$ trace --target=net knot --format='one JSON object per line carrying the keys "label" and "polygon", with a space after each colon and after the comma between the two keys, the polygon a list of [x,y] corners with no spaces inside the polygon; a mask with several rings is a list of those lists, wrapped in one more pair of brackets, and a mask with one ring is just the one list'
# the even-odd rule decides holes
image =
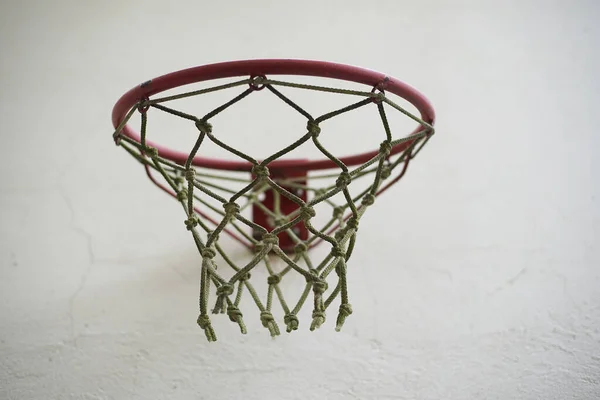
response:
{"label": "net knot", "polygon": [[214,249],[209,247],[204,247],[201,251],[201,255],[203,258],[207,258],[211,259],[215,257],[216,253]]}
{"label": "net knot", "polygon": [[316,213],[313,207],[309,206],[304,206],[301,208],[300,215],[301,219],[304,220],[308,220],[314,217],[315,217]]}
{"label": "net knot", "polygon": [[265,85],[265,83],[267,80],[266,76],[262,75],[258,75],[256,76],[252,76],[249,85],[253,90],[258,91],[264,89]]}
{"label": "net knot", "polygon": [[255,253],[260,253],[264,248],[265,247],[264,243],[259,241],[260,242],[256,242],[253,246],[253,249]]}
{"label": "net knot", "polygon": [[338,177],[336,181],[336,187],[340,188],[341,189],[345,189],[350,183],[352,179],[349,173],[345,171],[344,170]]}
{"label": "net knot", "polygon": [[347,222],[347,226],[350,230],[351,229],[357,230],[358,228],[359,222],[357,218],[355,217],[351,217]]}
{"label": "net knot", "polygon": [[365,195],[362,200],[362,204],[366,206],[370,206],[370,205],[374,204],[375,198],[375,197],[373,194],[369,193]]}
{"label": "net knot", "polygon": [[149,99],[150,98],[146,97],[140,100],[137,106],[137,109],[139,113],[145,114],[148,110],[150,106],[149,103]]}
{"label": "net knot", "polygon": [[182,176],[178,176],[174,178],[173,181],[177,187],[183,184],[184,182],[184,178]]}
{"label": "net knot", "polygon": [[245,275],[240,276],[239,281],[246,281],[251,279],[251,275],[250,273],[246,273]]}
{"label": "net knot", "polygon": [[203,329],[206,329],[211,327],[211,324],[209,316],[205,314],[201,314],[198,318],[197,321],[198,325]]}
{"label": "net knot", "polygon": [[350,304],[341,304],[339,308],[339,312],[346,317],[352,314],[352,308]]}
{"label": "net knot", "polygon": [[273,337],[279,334],[279,330],[276,324],[273,316],[270,311],[261,311],[260,317],[262,325],[266,328],[268,328],[271,335]]}
{"label": "net knot", "polygon": [[286,324],[287,328],[287,332],[290,332],[298,329],[299,321],[296,315],[291,313],[289,313],[284,316],[284,323]]}
{"label": "net knot", "polygon": [[228,296],[232,295],[234,290],[234,286],[232,284],[228,283],[223,283],[222,285],[217,288],[216,292],[217,296]]}
{"label": "net knot", "polygon": [[319,276],[318,274],[318,270],[311,268],[308,275],[304,275],[308,283],[312,283],[313,286],[313,290],[315,294],[322,294],[326,291],[328,286],[326,281],[322,280]]}
{"label": "net knot", "polygon": [[258,180],[263,180],[270,176],[270,172],[267,166],[261,165],[262,164],[257,164],[252,167],[251,172]]}
{"label": "net knot", "polygon": [[314,310],[312,314],[312,316],[313,320],[311,325],[310,330],[313,331],[318,328],[324,323],[326,319],[326,315],[324,310]]}
{"label": "net knot", "polygon": [[338,246],[334,246],[331,250],[331,255],[336,258],[339,257],[345,257],[345,253],[343,250],[343,249]]}
{"label": "net knot", "polygon": [[234,202],[223,203],[223,207],[225,211],[226,215],[226,219],[231,220],[235,219],[236,214],[240,211],[240,206]]}
{"label": "net knot", "polygon": [[187,230],[191,230],[198,225],[199,221],[199,217],[195,214],[191,214],[188,219],[184,221],[184,222],[186,226]]}
{"label": "net knot", "polygon": [[[385,97],[385,94],[384,89],[389,79],[388,77],[385,77],[384,80],[374,86],[371,91],[371,101],[376,104],[380,104],[384,101]],[[375,93],[376,89],[379,92]]]}
{"label": "net knot", "polygon": [[243,316],[242,312],[234,305],[232,304],[228,306],[227,310],[227,314],[229,318],[232,322],[237,322],[240,327],[240,329],[242,334],[246,334],[247,333],[245,325],[242,320]]}
{"label": "net knot", "polygon": [[247,333],[245,325],[242,319],[243,315],[239,308],[232,304],[228,306],[227,310],[227,314],[229,318],[232,322],[237,322],[240,327],[241,332],[242,334],[246,334]]}
{"label": "net knot", "polygon": [[381,178],[383,179],[387,179],[391,174],[391,168],[388,166],[383,166],[381,170]]}
{"label": "net knot", "polygon": [[317,277],[317,278],[312,281],[313,288],[313,292],[317,295],[321,295],[327,290],[328,286],[327,282]]}
{"label": "net knot", "polygon": [[294,246],[294,252],[297,254],[303,253],[303,252],[307,251],[307,245],[303,243],[298,243],[298,244]]}
{"label": "net knot", "polygon": [[386,157],[390,154],[392,147],[391,142],[386,140],[387,141],[383,141],[380,145],[380,154],[382,154]]}
{"label": "net knot", "polygon": [[183,189],[179,191],[178,191],[176,196],[177,200],[182,201],[188,200],[187,199],[187,190]]}
{"label": "net knot", "polygon": [[280,283],[281,279],[282,278],[278,275],[270,275],[267,279],[268,284],[271,285],[272,285]]}
{"label": "net knot", "polygon": [[336,324],[336,331],[340,331],[344,323],[346,318],[352,314],[352,308],[350,304],[342,304],[340,305]]}
{"label": "net knot", "polygon": [[115,131],[113,134],[113,139],[115,143],[117,146],[120,145],[122,137],[122,130],[120,131]]}
{"label": "net knot", "polygon": [[270,322],[274,322],[274,318],[270,311],[262,311],[260,315],[260,319],[264,327],[267,327]]}
{"label": "net knot", "polygon": [[213,311],[214,314],[221,313],[225,313],[225,301],[233,292],[234,288],[232,284],[226,282],[219,286],[216,291],[217,297]]}
{"label": "net knot", "polygon": [[384,92],[381,91],[377,93],[372,92],[371,99],[372,102],[376,104],[380,104],[384,101],[385,97],[385,96]]}
{"label": "net knot", "polygon": [[207,133],[211,133],[212,131],[212,125],[206,121],[204,120],[197,120],[195,123],[195,125],[199,131],[206,134]]}
{"label": "net knot", "polygon": [[279,239],[277,235],[271,233],[267,233],[262,236],[262,242],[265,244],[278,245],[279,243]]}
{"label": "net knot", "polygon": [[318,137],[321,131],[321,129],[318,124],[318,123],[312,120],[309,120],[307,123],[307,129],[309,133],[310,133],[312,137]]}
{"label": "net knot", "polygon": [[206,337],[209,342],[212,342],[217,340],[215,333],[211,325],[210,319],[208,315],[204,314],[202,314],[198,317],[197,321],[198,325],[204,330]]}
{"label": "net knot", "polygon": [[158,149],[153,147],[146,146],[143,151],[144,155],[154,158],[158,157]]}
{"label": "net knot", "polygon": [[227,310],[227,314],[229,318],[232,322],[238,322],[238,319],[242,318],[243,316],[242,312],[239,309],[239,308],[232,304],[228,306]]}
{"label": "net knot", "polygon": [[333,216],[334,218],[338,218],[342,216],[344,211],[344,208],[341,206],[337,206],[333,208]]}
{"label": "net knot", "polygon": [[188,168],[185,172],[185,179],[189,182],[194,180],[195,178],[196,171],[192,168]]}
{"label": "net knot", "polygon": [[344,229],[340,229],[335,232],[334,236],[337,241],[341,241],[344,237],[345,235],[345,231]]}

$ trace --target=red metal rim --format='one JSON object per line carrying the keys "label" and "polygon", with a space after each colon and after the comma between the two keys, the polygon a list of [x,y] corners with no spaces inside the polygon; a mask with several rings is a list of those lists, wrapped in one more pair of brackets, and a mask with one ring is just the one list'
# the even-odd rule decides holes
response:
{"label": "red metal rim", "polygon": [[[413,87],[379,72],[347,65],[320,61],[285,59],[260,59],[236,61],[212,64],[182,70],[164,75],[135,87],[123,95],[114,106],[112,113],[112,123],[115,128],[119,125],[133,105],[142,99],[164,91],[188,84],[216,79],[243,76],[295,75],[312,76],[344,80],[364,84],[372,87],[383,84],[385,90],[403,98],[416,107],[422,120],[432,125],[434,125],[435,115],[433,107],[427,98]],[[269,164],[269,168],[296,168],[306,170],[315,170],[335,168],[335,163],[328,159],[321,160],[275,160]],[[193,161],[193,165],[212,169],[248,171],[252,166],[248,161],[232,161],[196,156]],[[147,145],[157,148],[160,156],[183,165],[189,156],[185,153],[176,151],[147,140]],[[378,154],[378,149],[360,154],[340,158],[346,165],[350,166],[364,163]],[[121,133],[139,142],[140,136],[131,126],[126,125]],[[406,149],[411,143],[410,141],[396,146],[392,149],[392,154],[396,154]],[[422,127],[418,126],[411,134],[420,131]]]}

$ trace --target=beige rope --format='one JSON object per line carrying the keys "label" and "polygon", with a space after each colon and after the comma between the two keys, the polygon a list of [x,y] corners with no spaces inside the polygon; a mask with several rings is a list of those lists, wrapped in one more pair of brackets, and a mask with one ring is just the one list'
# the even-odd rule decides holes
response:
{"label": "beige rope", "polygon": [[[259,310],[260,321],[273,337],[281,332],[272,313],[274,302],[278,302],[283,312],[287,333],[296,330],[301,325],[297,315],[313,291],[312,331],[326,322],[326,310],[336,299],[340,299],[335,329],[339,331],[352,312],[348,294],[347,267],[356,242],[359,221],[367,208],[374,204],[377,193],[396,168],[406,163],[416,155],[434,132],[433,127],[390,100],[382,91],[358,91],[280,81],[257,77],[203,89],[160,98],[142,100],[131,109],[113,135],[116,142],[147,168],[160,174],[182,205],[186,214],[185,226],[191,233],[202,260],[201,267],[198,324],[205,332],[208,341],[217,340],[208,311],[211,285],[215,287],[215,303],[212,313],[226,313],[230,320],[238,324],[242,333],[247,331],[240,308],[243,295],[246,290]],[[208,121],[251,94],[259,87],[263,87],[307,119],[307,128],[298,140],[270,156],[260,163],[249,155],[224,143],[213,134],[214,126]],[[318,140],[323,133],[319,123],[366,106],[376,107],[381,119],[385,136],[377,155],[360,166],[350,169]],[[164,112],[194,124],[200,133],[183,166],[162,158],[157,150],[146,145],[148,123],[152,112]],[[309,141],[325,156],[335,164],[340,172],[309,176],[312,183],[335,179],[335,183],[319,187],[301,183],[305,178],[271,178],[269,164]],[[202,152],[203,143],[207,140],[253,165],[251,178],[247,172],[241,177],[203,171],[192,165],[193,158]],[[358,101],[315,118],[303,108],[280,91],[278,87],[334,93],[363,98]],[[251,86],[231,100],[200,117],[185,113],[166,105],[170,101],[248,85]],[[227,228],[232,228],[256,250],[244,266],[237,265],[219,244],[219,237]],[[421,125],[422,129],[409,137],[394,138],[387,119],[386,109],[398,111]],[[292,271],[305,277],[306,285],[294,307],[290,309],[280,285]],[[245,218],[241,211],[255,204],[275,222],[271,231]],[[251,282],[251,272],[263,265],[268,286],[265,306]],[[123,128],[138,109],[141,114],[140,142],[122,135]],[[315,205],[327,205],[333,209],[332,215],[319,230],[310,222],[316,215]],[[330,247],[329,253],[314,268],[308,250],[321,240]],[[293,256],[279,248],[279,235],[286,235],[296,244]],[[202,206],[222,219],[211,226],[196,210]],[[260,194],[273,191],[275,205],[272,210],[259,203]],[[292,213],[283,214],[280,206],[282,196],[298,206]],[[372,182],[357,195],[351,196],[350,189],[355,181]],[[405,142],[413,142],[404,152],[393,157],[389,156],[393,147]],[[303,224],[309,232],[307,240],[301,240],[293,228],[298,224]],[[231,278],[225,280],[220,271],[227,266],[234,270]],[[312,196],[306,201],[296,195],[294,190],[304,190]],[[330,288],[326,279],[334,271],[338,281]],[[280,260],[285,267],[278,273],[273,267],[273,260]],[[338,193],[345,199],[341,205],[332,200]],[[249,229],[259,235],[258,240],[243,230]],[[244,185],[239,191],[229,186],[237,185]],[[223,261],[215,261],[217,254]]]}

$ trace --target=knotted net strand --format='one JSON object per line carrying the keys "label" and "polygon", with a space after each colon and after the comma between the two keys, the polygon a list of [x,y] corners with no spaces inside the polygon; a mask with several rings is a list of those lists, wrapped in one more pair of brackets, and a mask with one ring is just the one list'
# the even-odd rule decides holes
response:
{"label": "knotted net strand", "polygon": [[[152,181],[179,201],[186,215],[185,226],[192,236],[202,261],[201,265],[198,325],[204,330],[208,341],[215,341],[216,337],[209,315],[210,291],[215,289],[213,314],[226,313],[231,321],[237,323],[244,334],[246,330],[240,305],[243,295],[247,291],[260,312],[260,321],[273,337],[281,333],[272,312],[275,297],[283,311],[287,333],[299,328],[298,314],[313,291],[313,305],[311,331],[320,327],[326,320],[326,310],[339,298],[339,306],[335,330],[339,331],[352,310],[349,300],[346,275],[348,263],[354,248],[360,217],[374,203],[376,196],[403,177],[410,162],[434,133],[434,127],[392,101],[378,85],[368,92],[274,80],[260,75],[230,83],[154,99],[142,99],[131,108],[114,132],[114,141],[143,165]],[[225,143],[215,135],[210,120],[253,93],[264,88],[307,119],[306,132],[298,140],[261,161]],[[324,147],[319,138],[322,122],[365,106],[376,106],[386,135],[377,154],[365,163],[351,169]],[[157,149],[147,144],[147,128],[150,110],[164,112],[193,123],[198,131],[198,137],[185,163],[180,164],[162,157]],[[334,163],[338,172],[310,176],[310,186],[305,177],[270,177],[269,164],[310,141],[323,155]],[[361,99],[345,107],[315,117],[280,91],[281,87],[341,94]],[[249,163],[248,171],[241,171],[237,177],[193,166],[193,161],[207,140]],[[234,98],[200,117],[166,106],[170,101],[243,86],[249,86]],[[393,138],[386,114],[389,109],[401,113],[419,124],[419,129],[407,137]],[[219,238],[223,232],[254,251],[245,264],[236,263],[220,245]],[[293,273],[301,274],[307,282],[297,302],[291,308],[281,288],[281,281]],[[267,276],[266,302],[262,300],[252,282],[251,273],[263,265]],[[121,133],[137,109],[141,116],[139,141]],[[242,212],[254,206],[269,216],[270,226],[262,226],[245,217]],[[316,205],[325,205],[333,210],[330,218],[319,228],[310,221],[316,216]],[[329,251],[318,264],[309,257],[308,250],[319,243],[329,245]],[[286,235],[294,242],[293,252],[282,250],[278,243],[281,235]],[[353,196],[348,189],[349,185],[360,180],[367,181],[366,188]],[[280,208],[282,196],[298,206],[294,211],[286,213]],[[273,208],[268,208],[261,201],[261,195],[272,190]],[[304,241],[298,234],[298,224],[303,224],[309,233]],[[335,286],[330,287],[327,280],[334,270],[337,277]],[[391,155],[394,146],[405,146],[404,151]],[[276,259],[284,266],[277,272],[273,265]],[[303,190],[308,194],[306,202],[297,194]],[[164,180],[164,184],[159,182],[156,173]],[[342,202],[334,202],[333,198],[341,198]],[[224,272],[230,268],[230,277]]]}

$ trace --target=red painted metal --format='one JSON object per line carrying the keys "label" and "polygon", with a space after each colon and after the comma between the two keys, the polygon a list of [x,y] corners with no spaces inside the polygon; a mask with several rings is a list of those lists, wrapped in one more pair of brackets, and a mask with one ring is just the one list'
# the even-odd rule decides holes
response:
{"label": "red painted metal", "polygon": [[[222,78],[241,76],[298,75],[322,77],[350,81],[367,85],[372,88],[392,93],[405,99],[417,108],[423,121],[433,125],[435,121],[435,115],[432,105],[425,96],[407,84],[378,72],[348,65],[318,61],[286,59],[266,59],[226,62],[201,66],[183,70],[164,75],[135,87],[123,95],[114,106],[112,113],[112,122],[116,129],[133,105],[158,93],[174,88],[192,83]],[[271,178],[275,180],[279,178],[305,177],[299,184],[306,185],[307,171],[337,168],[336,164],[328,159],[315,160],[301,159],[283,159],[274,161],[268,164]],[[196,156],[191,164],[200,167],[223,170],[250,171],[253,165],[246,161],[232,161]],[[188,154],[173,150],[147,140],[147,145],[156,148],[160,156],[183,165],[188,158]],[[349,166],[365,163],[378,154],[378,149],[368,152],[339,158],[343,163]],[[270,231],[274,228],[273,221],[255,204],[252,210],[254,222]],[[293,252],[294,243],[287,233],[280,233],[279,244],[284,251]],[[281,196],[280,205],[282,214],[287,215],[297,209],[297,204]],[[292,228],[301,240],[308,239],[308,231],[301,221]],[[274,207],[274,195],[272,190],[266,190],[262,202],[271,211]],[[140,142],[140,134],[127,124],[121,133]],[[393,147],[391,155],[400,153],[412,145],[412,140]],[[400,175],[379,190],[377,195],[386,190],[404,175],[408,163],[408,159]],[[155,180],[148,167],[146,167],[149,178],[162,189],[175,197],[174,192]],[[252,247],[250,243],[232,232],[225,230],[233,238],[248,247]],[[308,197],[306,191],[295,194],[305,202]],[[202,210],[196,209],[199,214],[216,224]],[[411,134],[418,133],[422,128],[418,125]],[[294,192],[294,188],[283,186],[287,190]],[[257,91],[265,87],[255,87]]]}
{"label": "red painted metal", "polygon": [[[135,87],[123,95],[114,106],[112,114],[112,122],[116,129],[131,107],[140,100],[170,89],[192,83],[222,78],[241,76],[298,75],[323,77],[351,81],[378,88],[402,97],[416,107],[425,122],[433,124],[435,119],[434,109],[428,99],[414,88],[400,81],[375,71],[347,65],[320,61],[285,59],[261,59],[226,62],[201,66],[183,70],[164,75]],[[314,160],[287,160],[283,159],[274,161],[269,164],[269,169],[294,168],[301,168],[307,171],[334,168],[335,164],[330,159]],[[252,165],[246,161],[230,161],[196,156],[192,164],[199,167],[227,170],[250,171]],[[188,154],[176,151],[155,143],[148,141],[148,145],[157,148],[160,156],[181,164],[187,160]],[[339,158],[348,166],[364,163],[376,155],[379,150],[375,150],[364,153]],[[137,141],[140,141],[139,133],[127,124],[122,133]],[[391,154],[398,154],[413,144],[409,141],[393,147]],[[412,132],[415,133],[420,130],[420,126]]]}

